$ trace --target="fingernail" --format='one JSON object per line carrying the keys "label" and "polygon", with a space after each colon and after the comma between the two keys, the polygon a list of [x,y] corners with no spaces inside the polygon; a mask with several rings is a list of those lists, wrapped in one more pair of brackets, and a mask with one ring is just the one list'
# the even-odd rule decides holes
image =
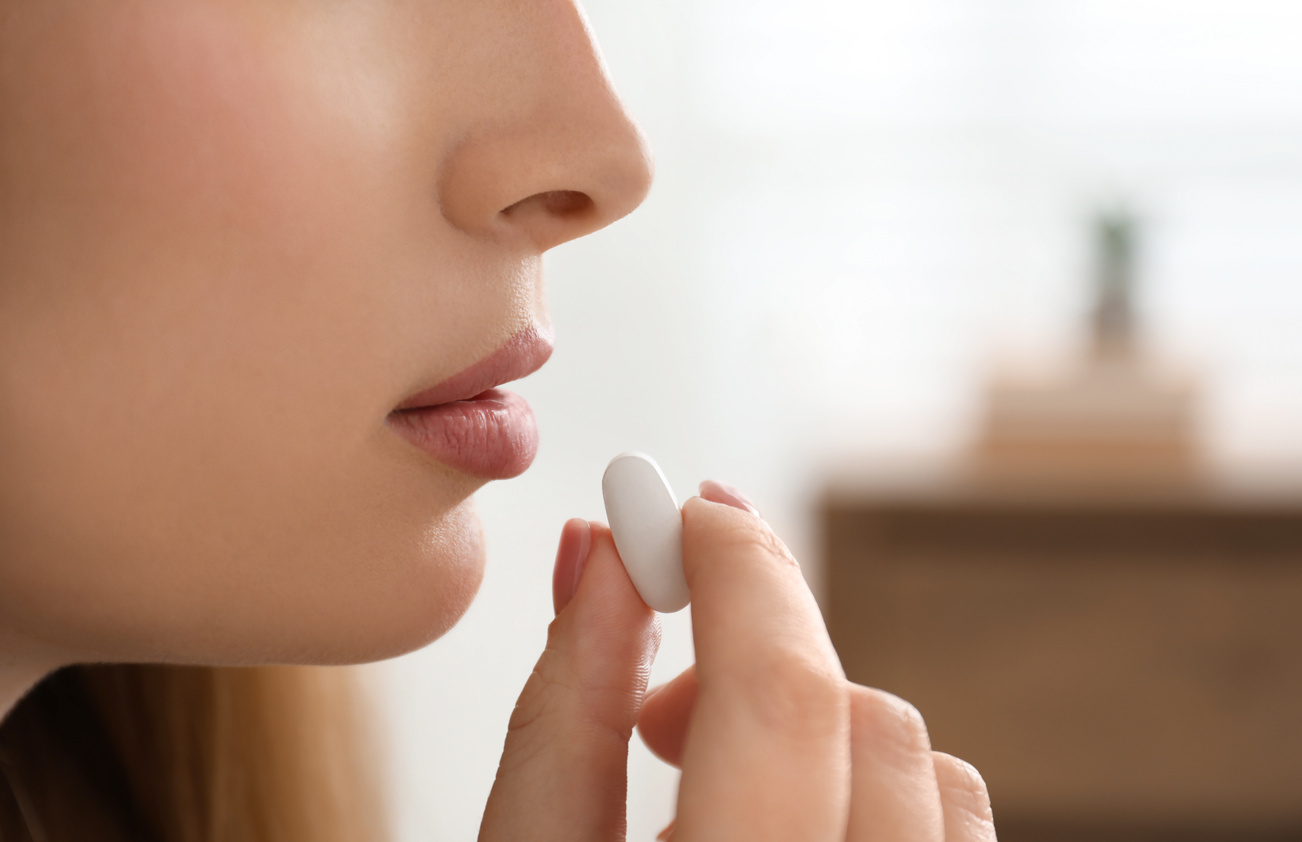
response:
{"label": "fingernail", "polygon": [[553,598],[555,614],[559,614],[571,600],[576,592],[588,557],[591,545],[591,527],[586,520],[575,518],[566,522],[562,530],[553,573]]}
{"label": "fingernail", "polygon": [[702,497],[713,502],[724,504],[747,511],[758,516],[760,514],[758,509],[750,499],[737,488],[729,484],[713,480],[706,480],[700,484],[699,490]]}
{"label": "fingernail", "polygon": [[673,836],[675,828],[676,820],[672,820],[656,837],[657,842],[669,842]]}

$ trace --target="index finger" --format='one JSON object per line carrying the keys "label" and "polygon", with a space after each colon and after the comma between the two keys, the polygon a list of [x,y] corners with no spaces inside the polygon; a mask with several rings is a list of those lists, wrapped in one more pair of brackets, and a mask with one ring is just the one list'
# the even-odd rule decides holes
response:
{"label": "index finger", "polygon": [[751,513],[694,496],[683,505],[683,566],[691,592],[699,692],[684,749],[675,841],[728,839],[843,840],[848,816],[850,776],[849,694],[843,673],[817,605],[794,558],[763,520]]}

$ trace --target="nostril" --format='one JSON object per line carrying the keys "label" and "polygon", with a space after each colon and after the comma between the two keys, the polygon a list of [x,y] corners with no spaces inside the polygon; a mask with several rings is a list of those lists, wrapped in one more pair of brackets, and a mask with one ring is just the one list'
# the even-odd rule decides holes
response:
{"label": "nostril", "polygon": [[511,205],[500,212],[506,216],[513,216],[527,209],[536,209],[551,217],[562,219],[578,218],[590,214],[594,208],[594,203],[590,196],[580,191],[564,190],[557,190],[535,194]]}
{"label": "nostril", "polygon": [[558,216],[567,217],[587,214],[594,207],[594,202],[587,194],[576,191],[566,191],[552,191],[541,194],[541,202],[548,213]]}

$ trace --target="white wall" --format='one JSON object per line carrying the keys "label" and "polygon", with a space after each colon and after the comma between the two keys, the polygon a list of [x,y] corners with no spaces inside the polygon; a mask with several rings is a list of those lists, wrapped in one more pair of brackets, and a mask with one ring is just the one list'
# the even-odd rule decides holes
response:
{"label": "white wall", "polygon": [[[999,359],[1068,354],[1079,342],[1088,266],[1085,223],[1096,204],[1121,196],[1138,208],[1146,223],[1141,300],[1155,357],[1200,373],[1206,390],[1201,412],[1207,450],[1224,465],[1302,460],[1302,97],[1302,5],[1290,0],[1055,0],[805,0],[593,0],[587,5],[617,83],[658,152],[657,184],[643,209],[603,233],[557,250],[547,263],[558,344],[552,362],[518,389],[534,404],[543,436],[539,459],[526,476],[480,493],[491,559],[481,596],[461,625],[430,648],[388,664],[402,840],[472,839],[491,782],[511,706],[540,649],[550,614],[550,569],[560,525],[570,516],[602,518],[598,482],[608,457],[632,447],[657,455],[681,498],[708,476],[732,481],[751,494],[818,579],[810,510],[823,467],[850,452],[952,454],[971,435],[984,375]],[[630,839],[649,839],[671,817],[674,777],[635,745],[630,786]],[[691,661],[687,617],[670,617],[655,680],[665,679]]]}

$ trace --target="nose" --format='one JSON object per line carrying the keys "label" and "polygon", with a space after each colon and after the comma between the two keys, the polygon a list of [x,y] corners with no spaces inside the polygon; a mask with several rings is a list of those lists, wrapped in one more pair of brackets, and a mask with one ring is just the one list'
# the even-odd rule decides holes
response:
{"label": "nose", "polygon": [[495,21],[492,38],[469,68],[466,95],[474,98],[476,109],[467,129],[444,160],[439,179],[439,195],[443,216],[454,225],[472,235],[531,245],[540,252],[603,227],[632,211],[646,197],[652,178],[651,156],[644,138],[615,93],[583,14],[572,0],[537,0],[527,3],[482,3],[485,15],[509,15],[509,22]]}

